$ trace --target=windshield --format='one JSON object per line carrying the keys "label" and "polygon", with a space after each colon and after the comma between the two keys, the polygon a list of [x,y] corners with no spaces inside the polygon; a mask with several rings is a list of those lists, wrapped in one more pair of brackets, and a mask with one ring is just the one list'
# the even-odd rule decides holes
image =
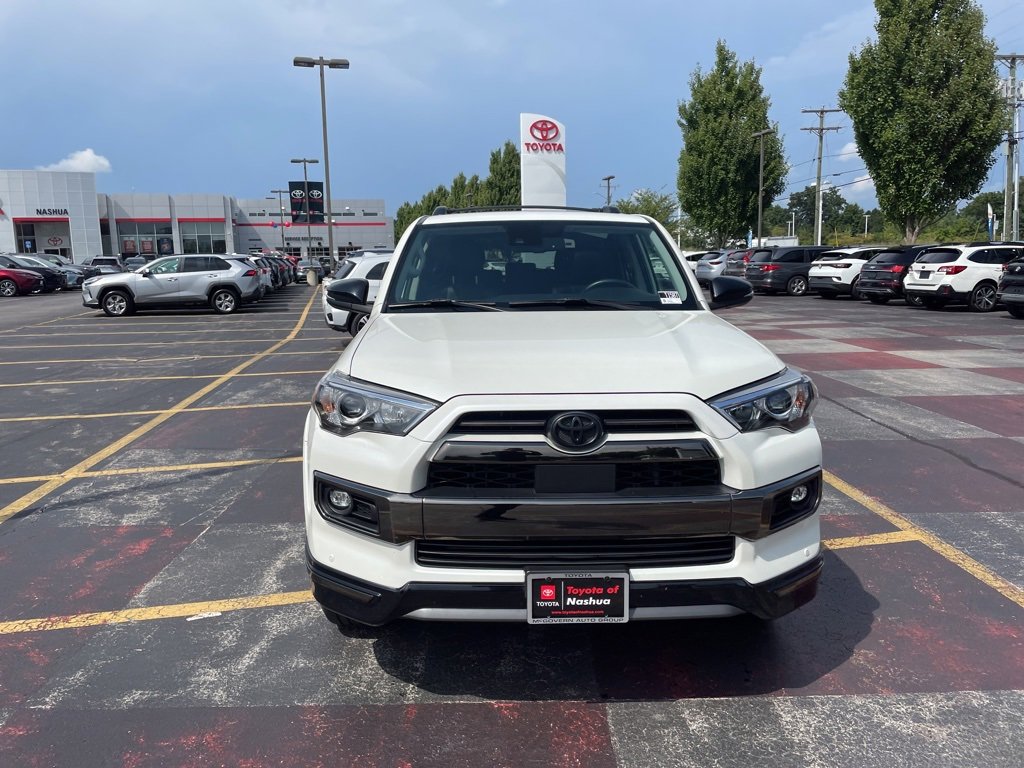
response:
{"label": "windshield", "polygon": [[955,261],[960,255],[960,251],[956,249],[933,249],[923,254],[917,258],[917,262],[922,263],[947,263]]}
{"label": "windshield", "polygon": [[875,264],[909,263],[912,259],[912,254],[905,251],[882,251],[874,256],[869,263]]}
{"label": "windshield", "polygon": [[518,221],[421,226],[405,250],[389,289],[384,311],[462,311],[473,308],[457,302],[483,304],[510,310],[644,309],[661,310],[697,309],[701,307],[656,228],[643,224],[583,221]]}

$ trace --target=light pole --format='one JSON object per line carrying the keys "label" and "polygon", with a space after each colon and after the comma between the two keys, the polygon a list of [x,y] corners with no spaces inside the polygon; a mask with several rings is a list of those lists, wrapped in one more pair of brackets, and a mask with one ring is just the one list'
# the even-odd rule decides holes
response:
{"label": "light pole", "polygon": [[326,215],[326,220],[328,227],[328,244],[332,268],[336,262],[336,256],[334,247],[329,160],[327,124],[325,81],[324,68],[349,70],[350,62],[346,59],[326,59],[322,56],[315,59],[308,57],[295,57],[292,64],[297,67],[310,68],[318,66],[320,70],[320,88],[322,115],[323,148],[325,169]]}
{"label": "light pole", "polygon": [[768,128],[755,133],[750,138],[759,138],[760,150],[759,173],[758,202],[757,239],[757,246],[761,248],[762,242],[762,219],[763,197],[763,181],[764,159],[764,137],[775,132],[775,128]]}
{"label": "light pole", "polygon": [[303,165],[304,183],[305,215],[307,227],[307,258],[312,260],[310,253],[312,243],[310,219],[308,180],[308,175],[307,168],[308,164],[319,164],[317,159],[300,158],[298,159],[291,159],[290,163],[297,164],[301,163]]}
{"label": "light pole", "polygon": [[615,177],[614,175],[610,175],[605,177],[602,177],[602,181],[606,184],[606,205],[609,206],[611,205],[611,182]]}
{"label": "light pole", "polygon": [[864,237],[867,238],[868,234],[868,226],[870,214],[863,214],[865,227],[864,230]]}
{"label": "light pole", "polygon": [[288,190],[280,189],[271,190],[272,193],[278,195],[279,209],[278,208],[279,226],[281,230],[282,250],[282,254],[286,253],[286,249],[284,219],[284,210],[282,194],[288,194]]}

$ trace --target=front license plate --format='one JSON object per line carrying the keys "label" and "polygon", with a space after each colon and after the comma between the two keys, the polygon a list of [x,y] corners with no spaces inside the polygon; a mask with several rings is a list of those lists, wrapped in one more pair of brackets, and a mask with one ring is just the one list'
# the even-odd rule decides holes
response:
{"label": "front license plate", "polygon": [[528,572],[526,582],[528,609],[528,624],[591,623],[624,623],[628,621],[629,605],[629,575],[624,573],[580,572]]}

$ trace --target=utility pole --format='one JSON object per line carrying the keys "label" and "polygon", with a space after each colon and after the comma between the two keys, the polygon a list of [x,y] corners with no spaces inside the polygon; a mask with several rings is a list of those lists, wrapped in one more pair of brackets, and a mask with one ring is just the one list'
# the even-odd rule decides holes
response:
{"label": "utility pole", "polygon": [[1019,200],[1017,196],[1019,174],[1017,173],[1015,160],[1017,140],[1016,134],[1017,126],[1017,109],[1018,101],[1016,71],[1018,59],[1024,58],[1024,54],[1013,53],[996,55],[996,60],[1006,63],[1009,69],[1008,87],[1005,94],[1012,111],[1007,136],[1006,161],[1006,181],[1004,191],[1004,206],[1002,240],[1017,240],[1019,235],[1019,225],[1018,216]]}
{"label": "utility pole", "polygon": [[610,176],[603,177],[601,181],[605,182],[606,188],[606,205],[609,206],[611,205],[611,181],[616,177],[613,175],[608,175]]}
{"label": "utility pole", "polygon": [[814,231],[815,245],[821,246],[822,226],[822,196],[821,181],[822,173],[823,139],[825,132],[841,130],[839,126],[826,127],[824,124],[825,114],[829,113],[842,112],[842,109],[827,109],[823,107],[818,109],[802,109],[801,113],[810,113],[819,115],[819,126],[801,128],[801,130],[817,134],[818,138],[816,195],[816,215]]}
{"label": "utility pole", "polygon": [[760,148],[759,171],[758,204],[757,235],[757,247],[762,246],[762,219],[763,197],[763,181],[764,159],[764,137],[775,132],[773,128],[768,128],[755,133],[750,137],[759,139]]}

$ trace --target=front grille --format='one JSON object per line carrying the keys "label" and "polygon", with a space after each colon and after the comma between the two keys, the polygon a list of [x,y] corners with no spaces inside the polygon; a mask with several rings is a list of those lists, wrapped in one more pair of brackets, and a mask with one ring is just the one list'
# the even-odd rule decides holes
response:
{"label": "front grille", "polygon": [[417,564],[435,567],[497,568],[516,569],[532,567],[598,567],[603,566],[644,567],[666,567],[720,564],[730,562],[734,555],[735,537],[721,536],[675,538],[599,539],[506,540],[494,539],[466,540],[420,540],[416,542],[415,553]]}
{"label": "front grille", "polygon": [[[487,434],[496,435],[543,435],[549,420],[565,411],[491,411],[467,413],[460,417],[450,430],[448,434],[472,435]],[[600,418],[609,434],[665,433],[695,431],[696,426],[687,412],[679,410],[599,410],[589,411]]]}
{"label": "front grille", "polygon": [[[632,462],[616,464],[614,486],[616,492],[638,489],[667,489],[717,485],[720,481],[720,464],[715,458],[705,460]],[[427,488],[530,489],[535,488],[535,474],[538,463],[499,463],[439,462],[429,464]]]}

